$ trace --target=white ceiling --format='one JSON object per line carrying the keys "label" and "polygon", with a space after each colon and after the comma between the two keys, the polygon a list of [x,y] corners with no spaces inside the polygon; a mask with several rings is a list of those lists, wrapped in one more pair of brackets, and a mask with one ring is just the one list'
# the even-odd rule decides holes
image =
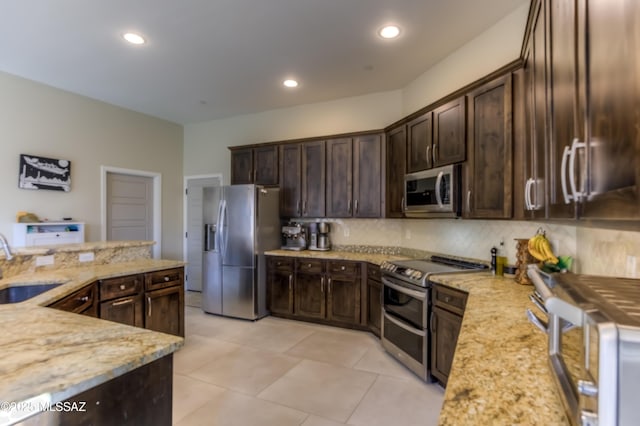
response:
{"label": "white ceiling", "polygon": [[[182,124],[204,121],[284,107],[402,88],[448,54],[469,41],[528,0],[109,0],[5,0],[0,3],[0,70],[55,87]],[[376,30],[388,22],[402,27],[401,37],[392,41],[379,39]],[[145,46],[131,46],[121,39],[121,34],[132,29],[140,33],[149,41]],[[301,82],[296,90],[282,88],[281,80],[293,76]]]}

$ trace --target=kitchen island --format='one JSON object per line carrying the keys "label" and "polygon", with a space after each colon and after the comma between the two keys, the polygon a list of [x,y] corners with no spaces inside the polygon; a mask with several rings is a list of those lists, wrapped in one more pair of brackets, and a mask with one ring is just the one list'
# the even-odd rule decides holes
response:
{"label": "kitchen island", "polygon": [[38,283],[60,282],[64,284],[23,302],[0,305],[0,322],[3,328],[0,338],[1,353],[0,362],[0,424],[10,424],[31,414],[44,411],[29,420],[59,423],[78,420],[98,423],[108,415],[110,419],[128,419],[129,424],[152,413],[165,424],[171,423],[172,353],[182,346],[184,340],[180,337],[45,307],[96,280],[184,266],[184,262],[143,258],[120,263],[99,264],[21,273],[0,280],[0,289],[10,286]]}

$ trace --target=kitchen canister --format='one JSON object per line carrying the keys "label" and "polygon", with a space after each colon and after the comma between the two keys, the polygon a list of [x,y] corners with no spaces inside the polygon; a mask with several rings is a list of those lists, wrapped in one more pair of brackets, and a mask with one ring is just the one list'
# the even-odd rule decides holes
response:
{"label": "kitchen canister", "polygon": [[514,279],[516,283],[524,285],[532,285],[531,281],[527,274],[527,268],[529,264],[536,263],[536,261],[531,255],[528,250],[528,239],[515,239],[516,243],[516,266],[515,277]]}

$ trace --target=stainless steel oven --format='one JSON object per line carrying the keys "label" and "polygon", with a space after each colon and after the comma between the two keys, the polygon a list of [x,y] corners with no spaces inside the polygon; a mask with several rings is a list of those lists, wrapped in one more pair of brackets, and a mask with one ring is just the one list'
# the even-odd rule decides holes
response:
{"label": "stainless steel oven", "polygon": [[640,425],[640,413],[637,404],[640,387],[640,280],[571,274],[546,274],[532,265],[528,271],[537,291],[531,298],[547,318],[541,319],[529,310],[528,315],[538,327],[548,333],[549,364],[569,420],[575,425]]}
{"label": "stainless steel oven", "polygon": [[401,261],[385,262],[381,265],[382,275],[382,316],[381,341],[384,348],[394,357],[422,379],[429,382],[433,381],[430,372],[430,341],[429,320],[431,312],[431,284],[428,278],[434,274],[439,274],[469,272],[489,268],[485,264],[470,262],[438,256],[433,256],[427,259],[420,259]]}
{"label": "stainless steel oven", "polygon": [[382,295],[383,316],[381,332],[382,346],[412,371],[425,381],[429,379],[428,372],[429,360],[428,317],[430,294],[430,288],[413,288],[399,280],[383,274],[382,278],[383,290]]}

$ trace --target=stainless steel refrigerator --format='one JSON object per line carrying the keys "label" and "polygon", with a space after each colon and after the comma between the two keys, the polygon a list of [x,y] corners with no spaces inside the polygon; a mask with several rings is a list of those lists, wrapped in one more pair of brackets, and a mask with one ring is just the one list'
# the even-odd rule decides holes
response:
{"label": "stainless steel refrigerator", "polygon": [[257,185],[232,185],[228,186],[206,188],[204,192],[205,211],[204,242],[204,266],[202,296],[202,307],[205,312],[227,316],[254,320],[267,315],[266,300],[266,263],[264,251],[280,248],[281,242],[279,207],[279,189],[262,187]]}

